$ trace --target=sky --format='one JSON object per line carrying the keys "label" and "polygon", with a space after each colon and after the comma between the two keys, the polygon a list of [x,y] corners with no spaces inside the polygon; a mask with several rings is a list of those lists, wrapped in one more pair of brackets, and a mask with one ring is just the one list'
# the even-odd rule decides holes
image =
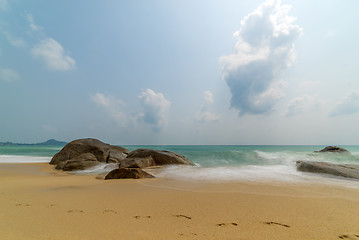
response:
{"label": "sky", "polygon": [[43,0],[0,0],[0,141],[37,143],[52,138],[64,141],[92,137],[113,144],[123,145],[162,144],[193,144],[274,145],[278,144],[319,145],[359,145],[359,61],[359,30],[357,26],[359,4],[357,0],[336,1],[282,0],[198,0],[194,1],[154,0],[108,1],[80,0],[47,1]]}

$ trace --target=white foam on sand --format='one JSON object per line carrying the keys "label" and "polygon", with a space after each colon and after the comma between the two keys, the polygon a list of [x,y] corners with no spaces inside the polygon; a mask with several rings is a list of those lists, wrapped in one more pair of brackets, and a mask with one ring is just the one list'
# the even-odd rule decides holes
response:
{"label": "white foam on sand", "polygon": [[210,167],[176,166],[169,166],[152,172],[156,177],[186,181],[225,182],[241,181],[258,182],[276,182],[299,183],[315,183],[332,185],[343,186],[353,188],[359,188],[358,180],[348,178],[338,177],[326,174],[321,174],[305,173],[297,171],[294,163],[290,165],[277,165],[265,166],[255,165],[224,167]]}
{"label": "white foam on sand", "polygon": [[14,155],[0,155],[0,163],[35,163],[50,162],[51,158],[51,157],[32,156]]}

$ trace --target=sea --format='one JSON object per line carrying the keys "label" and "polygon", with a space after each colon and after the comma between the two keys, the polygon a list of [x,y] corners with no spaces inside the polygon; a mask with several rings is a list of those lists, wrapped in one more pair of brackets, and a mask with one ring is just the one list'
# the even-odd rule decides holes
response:
{"label": "sea", "polygon": [[[332,163],[349,164],[359,164],[359,146],[340,146],[350,151],[352,154],[314,153],[314,151],[324,148],[325,146],[302,145],[298,146],[274,145],[177,145],[129,145],[124,147],[130,150],[145,148],[172,151],[183,155],[195,163],[195,166],[168,166],[152,172],[156,177],[189,181],[223,182],[234,181],[259,182],[269,181],[274,182],[311,183],[315,182],[333,185],[341,185],[349,187],[359,188],[359,181],[351,179],[323,174],[297,172],[296,167],[296,161],[300,160],[309,161],[323,161]],[[47,146],[27,145],[5,146],[0,146],[0,168],[2,163],[26,163],[49,162],[54,154],[61,150],[62,146]],[[116,164],[104,164],[88,170],[74,172],[74,174],[102,174],[116,168]]]}

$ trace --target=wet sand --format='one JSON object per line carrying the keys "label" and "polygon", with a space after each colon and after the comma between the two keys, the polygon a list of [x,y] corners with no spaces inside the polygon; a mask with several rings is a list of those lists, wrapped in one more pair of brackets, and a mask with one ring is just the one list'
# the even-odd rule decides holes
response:
{"label": "wet sand", "polygon": [[336,186],[266,182],[257,183],[251,182],[212,183],[168,180],[170,179],[120,180],[104,180],[91,176],[74,175],[54,170],[48,164],[0,164],[0,239],[6,240],[27,239],[49,239],[53,240],[76,239],[203,239],[289,239],[304,240],[359,239],[359,190]]}

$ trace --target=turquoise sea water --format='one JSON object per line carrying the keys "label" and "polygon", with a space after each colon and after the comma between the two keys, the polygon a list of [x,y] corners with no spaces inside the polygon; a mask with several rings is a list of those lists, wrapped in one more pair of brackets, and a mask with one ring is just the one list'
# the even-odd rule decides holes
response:
{"label": "turquoise sea water", "polygon": [[[152,146],[132,146],[123,146],[131,150],[141,148],[145,148],[174,151],[185,156],[197,165],[195,167],[189,166],[169,166],[163,169],[154,171],[153,174],[159,177],[177,179],[184,179],[196,181],[239,181],[243,180],[248,181],[323,181],[324,178],[326,182],[335,181],[344,181],[353,183],[359,185],[358,181],[316,174],[302,173],[296,171],[295,163],[297,160],[318,161],[323,161],[335,163],[344,163],[359,164],[359,146],[340,146],[347,149],[352,153],[351,155],[326,153],[322,154],[313,153],[313,151],[323,149],[325,146],[247,146],[236,146],[228,145],[214,146],[210,145],[202,146],[195,145],[183,146],[174,145]],[[0,146],[0,163],[39,162],[49,162],[52,156],[59,151],[62,147],[54,146]],[[94,174],[112,169],[108,166],[101,166],[96,169],[79,172],[81,174]]]}

